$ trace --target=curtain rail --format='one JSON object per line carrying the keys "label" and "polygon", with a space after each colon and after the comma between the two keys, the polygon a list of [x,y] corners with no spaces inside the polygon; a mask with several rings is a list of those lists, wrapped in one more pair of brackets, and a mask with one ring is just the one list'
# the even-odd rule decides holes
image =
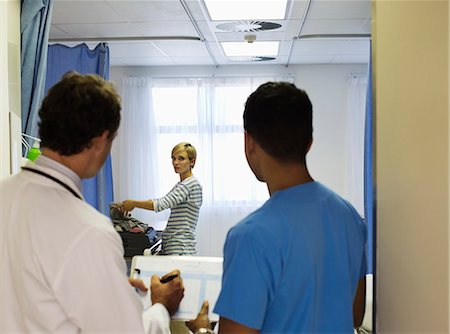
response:
{"label": "curtain rail", "polygon": [[[297,35],[297,37],[300,36],[306,21],[307,16],[310,8],[311,2],[311,0],[308,0],[302,18],[299,29]],[[285,67],[288,67],[289,65],[290,59],[292,55],[295,39],[295,37],[291,42],[291,43],[288,56]]]}
{"label": "curtain rail", "polygon": [[371,38],[371,34],[311,34],[307,35],[302,35],[294,38],[298,40],[303,39],[311,39],[330,38]]}
{"label": "curtain rail", "polygon": [[179,0],[179,1],[184,9],[190,20],[193,26],[197,32],[200,37],[200,39],[204,44],[206,49],[209,54],[211,59],[218,69],[219,65],[214,55],[209,46],[209,45],[201,31],[201,30],[198,26],[198,25],[190,11],[185,1],[186,0]]}
{"label": "curtain rail", "polygon": [[141,41],[164,40],[184,40],[201,41],[200,37],[190,36],[129,36],[127,37],[106,37],[84,38],[50,38],[49,41],[50,43],[67,42],[104,42],[125,41]]}

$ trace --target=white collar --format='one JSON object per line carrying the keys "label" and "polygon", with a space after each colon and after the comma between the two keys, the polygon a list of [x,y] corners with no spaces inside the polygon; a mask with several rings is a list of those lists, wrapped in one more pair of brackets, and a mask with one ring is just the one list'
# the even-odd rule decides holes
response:
{"label": "white collar", "polygon": [[52,159],[43,155],[40,155],[35,161],[36,166],[38,166],[55,170],[67,177],[75,184],[80,192],[82,192],[82,182],[80,178],[74,171],[60,163],[55,160]]}

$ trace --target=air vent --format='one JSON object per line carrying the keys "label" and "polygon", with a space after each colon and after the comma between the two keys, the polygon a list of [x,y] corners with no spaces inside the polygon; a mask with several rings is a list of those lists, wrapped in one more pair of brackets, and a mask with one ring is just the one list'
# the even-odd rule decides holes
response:
{"label": "air vent", "polygon": [[252,56],[248,57],[229,57],[228,59],[232,62],[253,62],[268,61],[277,59],[275,57],[259,56]]}
{"label": "air vent", "polygon": [[219,24],[216,27],[217,29],[232,32],[254,32],[270,30],[280,28],[281,26],[280,24],[272,22],[256,21],[236,21],[234,22],[230,22]]}

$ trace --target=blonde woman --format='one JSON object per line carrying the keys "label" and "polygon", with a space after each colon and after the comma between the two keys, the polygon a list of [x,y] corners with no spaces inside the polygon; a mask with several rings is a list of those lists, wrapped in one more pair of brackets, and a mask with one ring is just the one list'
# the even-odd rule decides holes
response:
{"label": "blonde woman", "polygon": [[141,201],[131,200],[126,200],[119,204],[120,209],[124,212],[128,212],[135,208],[140,208],[159,212],[167,209],[171,209],[171,213],[166,227],[162,235],[162,250],[160,254],[167,255],[189,255],[196,254],[196,237],[195,230],[198,219],[200,207],[202,203],[202,187],[192,172],[197,157],[196,148],[189,143],[183,142],[176,145],[172,150],[171,157],[175,173],[179,174],[180,180],[172,189],[168,194],[161,198]]}

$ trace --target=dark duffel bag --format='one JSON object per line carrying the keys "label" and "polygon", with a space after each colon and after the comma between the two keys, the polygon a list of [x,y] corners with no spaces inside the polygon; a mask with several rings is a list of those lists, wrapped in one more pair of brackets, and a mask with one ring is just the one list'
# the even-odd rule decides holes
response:
{"label": "dark duffel bag", "polygon": [[119,233],[122,239],[123,244],[125,253],[124,256],[127,257],[131,257],[135,255],[142,255],[145,249],[153,246],[158,240],[155,229],[150,228],[147,233],[120,232]]}

